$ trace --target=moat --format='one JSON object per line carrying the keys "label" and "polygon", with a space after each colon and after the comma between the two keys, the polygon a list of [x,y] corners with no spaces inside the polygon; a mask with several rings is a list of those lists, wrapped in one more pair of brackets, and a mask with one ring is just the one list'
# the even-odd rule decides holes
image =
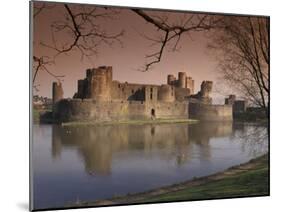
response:
{"label": "moat", "polygon": [[192,124],[162,124],[95,126],[77,126],[41,125],[34,125],[33,132],[34,202],[36,209],[63,207],[70,203],[81,201],[92,201],[132,193],[140,192],[176,183],[197,177],[209,175],[248,161],[261,155],[268,151],[268,144],[267,127],[262,125],[230,122],[203,122]]}

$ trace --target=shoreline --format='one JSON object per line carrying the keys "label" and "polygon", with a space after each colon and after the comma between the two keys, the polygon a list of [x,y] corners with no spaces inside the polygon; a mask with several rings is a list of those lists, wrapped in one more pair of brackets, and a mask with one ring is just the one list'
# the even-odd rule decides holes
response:
{"label": "shoreline", "polygon": [[95,121],[97,122],[89,121],[80,121],[64,122],[60,124],[63,126],[82,126],[103,125],[101,126],[108,125],[114,125],[125,124],[136,125],[155,124],[164,124],[183,123],[198,123],[199,121],[200,120],[192,119],[157,119],[153,120],[131,120],[113,121]]}
{"label": "shoreline", "polygon": [[[242,164],[237,165],[220,172],[206,176],[197,178],[196,177],[190,180],[162,187],[139,193],[129,194],[111,198],[89,202],[80,201],[78,202],[67,204],[67,206],[76,207],[92,207],[121,205],[134,204],[157,203],[165,202],[184,201],[211,199],[253,196],[264,196],[269,195],[268,180],[268,153]],[[243,183],[234,183],[245,180],[254,183],[255,177],[263,182],[263,185],[259,183],[253,184],[259,186],[264,186],[266,188],[262,188],[253,189],[253,191],[245,194],[233,189],[235,192],[227,194],[225,190],[220,197],[218,190],[220,185],[228,186],[228,189],[235,186],[240,188],[240,190],[245,192],[245,188],[243,188]],[[204,196],[200,198],[203,192]],[[266,179],[261,178],[260,175],[265,178]]]}

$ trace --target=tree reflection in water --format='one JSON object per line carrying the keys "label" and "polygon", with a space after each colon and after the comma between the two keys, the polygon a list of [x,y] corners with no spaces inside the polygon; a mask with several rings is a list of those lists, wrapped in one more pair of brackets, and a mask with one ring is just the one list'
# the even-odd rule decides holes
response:
{"label": "tree reflection in water", "polygon": [[243,152],[248,151],[248,154],[252,156],[253,158],[256,157],[262,153],[267,151],[268,147],[268,125],[264,124],[246,123],[236,123],[235,126],[235,132],[234,137],[232,140],[236,142],[240,142],[241,144],[241,148]]}

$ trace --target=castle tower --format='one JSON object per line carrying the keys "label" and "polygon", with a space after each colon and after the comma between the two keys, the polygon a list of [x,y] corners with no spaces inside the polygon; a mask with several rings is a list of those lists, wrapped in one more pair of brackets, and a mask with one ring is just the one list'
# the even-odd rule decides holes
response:
{"label": "castle tower", "polygon": [[193,93],[194,95],[194,80],[190,77],[186,77],[186,84],[185,88],[188,88],[190,91],[191,96]]}
{"label": "castle tower", "polygon": [[86,85],[87,80],[85,79],[81,80],[78,80],[78,87],[77,94],[77,98],[85,98],[86,96],[86,87],[87,83]]}
{"label": "castle tower", "polygon": [[212,89],[213,83],[212,81],[203,81],[201,84],[201,92],[200,90],[201,94],[201,97],[206,98],[204,97],[208,98],[210,93],[211,93]]}
{"label": "castle tower", "polygon": [[186,73],[184,72],[178,72],[178,87],[181,88],[185,88],[186,84]]}
{"label": "castle tower", "polygon": [[170,85],[174,85],[176,80],[175,76],[173,75],[168,75],[167,78],[167,84]]}
{"label": "castle tower", "polygon": [[112,67],[102,66],[100,66],[100,67],[89,70],[87,70],[87,79],[88,83],[87,90],[88,90],[87,94],[88,98],[91,98],[96,101],[109,101],[111,98],[111,93],[112,73]]}
{"label": "castle tower", "polygon": [[158,92],[158,100],[161,101],[167,102],[171,102],[175,101],[175,90],[173,86],[169,85],[161,85]]}
{"label": "castle tower", "polygon": [[63,91],[61,82],[53,82],[52,87],[52,96],[53,104],[54,104],[60,100],[63,99]]}
{"label": "castle tower", "polygon": [[212,98],[210,96],[211,90],[212,92],[213,82],[211,81],[203,81],[201,84],[201,89],[199,93],[200,93],[200,99],[202,103],[207,104],[212,104]]}

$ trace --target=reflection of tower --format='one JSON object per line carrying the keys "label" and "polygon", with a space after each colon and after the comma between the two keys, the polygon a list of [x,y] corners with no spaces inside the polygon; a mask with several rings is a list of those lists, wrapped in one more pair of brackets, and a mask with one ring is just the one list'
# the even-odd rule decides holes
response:
{"label": "reflection of tower", "polygon": [[211,138],[214,137],[223,137],[231,135],[232,131],[232,122],[206,122],[204,123],[200,123],[192,125],[189,125],[189,130],[190,140],[191,140],[196,143],[199,148],[200,157],[205,160],[209,160],[211,156],[210,146],[209,143]]}
{"label": "reflection of tower", "polygon": [[107,134],[109,137],[110,133],[110,129],[106,127],[102,128],[96,127],[90,127],[88,128],[79,128],[75,133],[76,142],[79,148],[79,152],[83,159],[86,172],[92,175],[106,175],[110,174],[111,169],[112,157],[112,142],[108,142],[106,138]]}
{"label": "reflection of tower", "polygon": [[61,154],[62,150],[62,146],[60,132],[61,134],[60,129],[61,128],[57,125],[52,125],[52,154],[53,158],[59,158]]}
{"label": "reflection of tower", "polygon": [[107,141],[106,139],[109,134],[107,128],[102,130],[98,130],[94,127],[62,127],[58,125],[53,125],[52,138],[52,152],[53,158],[60,156],[63,148],[70,147],[75,147],[78,151],[79,155],[81,155],[84,162],[85,169],[88,173],[93,174],[100,174],[105,175],[109,174],[111,169],[112,151],[112,143]]}
{"label": "reflection of tower", "polygon": [[[212,137],[228,136],[232,131],[232,125],[229,123],[201,123],[189,125],[183,124],[169,125],[171,124],[163,125],[121,125],[113,126],[69,127],[53,126],[52,145],[52,153],[54,158],[60,156],[63,148],[74,147],[77,151],[82,160],[86,172],[93,175],[106,175],[110,174],[112,167],[112,162],[114,154],[120,157],[135,157],[136,151],[145,157],[156,156],[164,160],[176,161],[178,165],[186,164],[194,155],[194,150],[198,150],[200,159],[209,160],[211,154],[209,142]],[[132,152],[135,154],[126,154]]]}
{"label": "reflection of tower", "polygon": [[155,134],[155,126],[152,125],[151,128],[151,136],[154,136]]}
{"label": "reflection of tower", "polygon": [[191,152],[192,150],[190,146],[189,137],[189,130],[188,126],[185,126],[181,132],[181,134],[178,134],[176,141],[177,152],[176,153],[176,162],[178,166],[180,166],[186,163],[192,156]]}
{"label": "reflection of tower", "polygon": [[106,175],[110,174],[111,167],[112,155],[111,147],[109,143],[97,142],[99,143],[95,143],[95,145],[84,146],[80,149],[79,150],[81,154],[83,157],[85,164],[85,169],[89,174],[94,175]]}

